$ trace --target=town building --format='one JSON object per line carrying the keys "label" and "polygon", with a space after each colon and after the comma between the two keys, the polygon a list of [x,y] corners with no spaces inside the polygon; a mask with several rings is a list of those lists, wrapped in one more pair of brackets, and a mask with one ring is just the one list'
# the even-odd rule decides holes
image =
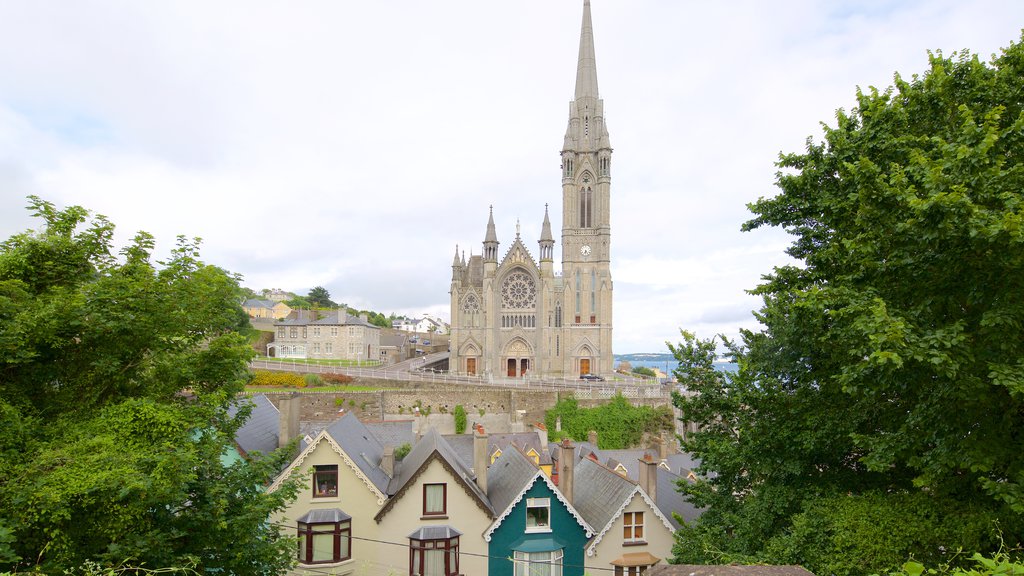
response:
{"label": "town building", "polygon": [[286,318],[274,323],[275,340],[268,345],[268,355],[283,358],[324,359],[340,359],[360,362],[364,361],[381,362],[380,328],[368,322],[365,314],[358,317],[352,316],[341,310],[295,310]]}
{"label": "town building", "polygon": [[456,246],[450,293],[451,318],[450,371],[464,374],[521,377],[529,374],[571,378],[590,373],[599,374],[612,372],[612,294],[610,228],[611,147],[601,99],[599,95],[590,2],[586,0],[584,6],[574,98],[570,104],[569,119],[561,154],[562,219],[561,271],[554,268],[555,241],[545,205],[537,260],[517,232],[504,256],[499,254],[499,242],[491,207],[481,254],[466,256]]}

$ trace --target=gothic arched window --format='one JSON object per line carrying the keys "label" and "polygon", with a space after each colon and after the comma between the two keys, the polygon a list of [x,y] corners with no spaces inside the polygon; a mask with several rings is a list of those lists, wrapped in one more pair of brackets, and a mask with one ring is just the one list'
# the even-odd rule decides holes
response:
{"label": "gothic arched window", "polygon": [[588,186],[580,189],[579,206],[579,227],[586,228],[592,227],[592,189]]}

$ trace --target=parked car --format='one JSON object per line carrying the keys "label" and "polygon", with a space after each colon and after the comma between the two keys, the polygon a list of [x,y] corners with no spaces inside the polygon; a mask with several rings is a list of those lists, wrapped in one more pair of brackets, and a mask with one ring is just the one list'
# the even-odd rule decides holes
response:
{"label": "parked car", "polygon": [[605,379],[601,376],[590,373],[587,373],[580,375],[580,380],[589,381],[604,381]]}

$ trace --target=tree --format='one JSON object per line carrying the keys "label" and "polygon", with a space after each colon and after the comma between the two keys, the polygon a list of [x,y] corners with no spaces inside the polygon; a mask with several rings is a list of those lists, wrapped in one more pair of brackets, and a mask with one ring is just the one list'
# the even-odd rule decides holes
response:
{"label": "tree", "polygon": [[332,308],[337,307],[337,304],[330,299],[330,294],[328,290],[322,286],[316,286],[310,290],[306,298],[309,303],[316,307],[327,308]]}
{"label": "tree", "polygon": [[238,277],[199,261],[198,241],[180,238],[168,261],[152,263],[153,238],[141,231],[116,259],[111,253],[112,225],[102,216],[91,217],[82,207],[59,208],[32,196],[29,208],[43,223],[41,230],[15,235],[0,245],[0,519],[0,567],[30,566],[44,573],[58,573],[95,561],[104,566],[186,567],[240,574],[275,574],[291,564],[292,545],[266,522],[271,513],[282,508],[295,489],[267,495],[262,488],[280,468],[284,454],[225,467],[220,460],[242,420],[229,418],[227,407],[247,379],[247,363],[252,353],[238,330],[248,323],[239,303]]}
{"label": "tree", "polygon": [[[685,489],[696,502],[710,507],[697,526],[682,531],[678,559],[689,561],[698,555],[767,558],[766,543],[796,529],[795,519],[821,510],[819,502],[848,495],[885,494],[880,507],[897,497],[945,511],[952,502],[1003,526],[1004,532],[1019,536],[1024,510],[1024,221],[1024,48],[1018,42],[986,65],[963,51],[955,59],[932,54],[927,72],[908,81],[897,76],[892,90],[858,92],[858,105],[848,114],[839,110],[836,127],[825,127],[824,143],[808,142],[806,152],[780,157],[779,195],[750,205],[755,217],[743,227],[781,226],[797,237],[787,252],[802,264],[776,268],[755,291],[765,300],[757,316],[764,329],[742,333],[742,345],[725,344],[739,366],[735,377],[707,372],[716,344],[686,335],[674,352],[681,363],[677,375],[699,394],[676,400],[688,418],[706,427],[689,442],[713,479]],[[906,518],[889,529],[908,533],[914,520]],[[991,534],[977,546],[996,546]]]}

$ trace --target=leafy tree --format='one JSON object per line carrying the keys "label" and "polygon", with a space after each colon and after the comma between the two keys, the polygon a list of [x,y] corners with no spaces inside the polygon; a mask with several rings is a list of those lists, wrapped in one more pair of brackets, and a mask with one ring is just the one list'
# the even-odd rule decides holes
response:
{"label": "leafy tree", "polygon": [[58,573],[94,561],[103,566],[187,567],[239,574],[274,574],[291,564],[292,546],[265,522],[294,492],[266,494],[260,489],[278,470],[284,455],[224,467],[220,461],[241,421],[228,417],[227,406],[245,382],[251,350],[237,330],[247,324],[236,277],[198,260],[198,242],[181,238],[167,262],[152,263],[153,237],[140,232],[116,259],[111,253],[112,224],[76,206],[61,210],[33,196],[29,208],[43,223],[41,230],[15,235],[0,245],[0,519],[0,569],[30,566],[44,573]]}
{"label": "leafy tree", "polygon": [[651,368],[642,366],[632,367],[632,373],[644,376],[651,377],[656,377],[656,372]]}
{"label": "leafy tree", "polygon": [[330,299],[330,294],[328,290],[322,286],[316,286],[310,290],[305,299],[314,307],[327,308],[333,308],[338,305]]}
{"label": "leafy tree", "polygon": [[294,296],[289,299],[284,301],[286,305],[293,309],[311,309],[315,307],[315,305],[305,297],[301,296]]}
{"label": "leafy tree", "polygon": [[[1024,516],[1024,138],[1024,50],[1018,42],[986,65],[964,51],[954,59],[932,54],[928,71],[907,81],[897,76],[892,90],[858,92],[858,104],[850,113],[838,112],[836,127],[825,127],[825,142],[808,141],[805,153],[783,155],[778,163],[780,195],[751,205],[754,216],[744,229],[779,225],[797,237],[787,252],[802,263],[775,269],[755,291],[765,301],[757,316],[764,329],[742,334],[742,345],[725,344],[739,367],[735,377],[710,372],[716,344],[684,333],[684,342],[672,349],[681,363],[677,376],[697,395],[676,398],[686,418],[705,427],[687,443],[713,479],[684,489],[696,503],[710,507],[698,524],[681,532],[677,559],[724,558],[766,559],[766,545],[801,531],[799,523],[840,522],[823,516],[820,503],[849,495],[883,494],[887,497],[858,500],[884,508],[903,498],[913,502],[916,510],[952,510],[952,503],[1001,525],[1017,539]],[[894,565],[854,565],[862,541],[842,550],[844,560],[859,571],[894,569]],[[907,514],[887,525],[896,537],[915,531],[915,516]],[[941,531],[936,525],[929,536],[906,549],[919,556]],[[975,535],[980,552],[991,552],[997,540]],[[809,549],[824,544],[807,541],[801,555],[816,556]],[[809,564],[811,571],[832,569]]]}

